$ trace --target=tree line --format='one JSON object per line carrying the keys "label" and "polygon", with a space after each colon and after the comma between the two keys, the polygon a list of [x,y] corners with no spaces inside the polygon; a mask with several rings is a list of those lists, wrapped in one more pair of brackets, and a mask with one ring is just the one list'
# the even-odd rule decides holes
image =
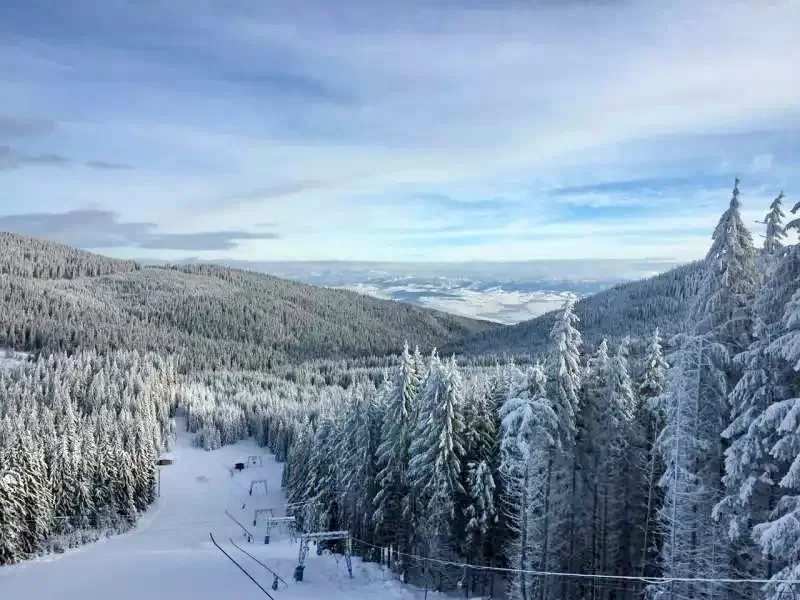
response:
{"label": "tree line", "polygon": [[155,492],[156,460],[168,441],[176,378],[174,364],[156,355],[141,355],[134,351],[99,355],[88,351],[71,356],[56,354],[10,371],[0,370],[0,564],[16,562],[50,550],[57,551],[132,527],[138,514],[152,502]]}
{"label": "tree line", "polygon": [[312,360],[349,359],[396,354],[408,335],[428,348],[496,325],[395,302],[381,300],[342,290],[319,288],[258,273],[207,265],[192,265],[156,267],[111,259],[52,243],[0,232],[0,346],[44,354],[88,350],[105,353],[121,349],[175,356],[180,371],[244,369],[268,370]]}

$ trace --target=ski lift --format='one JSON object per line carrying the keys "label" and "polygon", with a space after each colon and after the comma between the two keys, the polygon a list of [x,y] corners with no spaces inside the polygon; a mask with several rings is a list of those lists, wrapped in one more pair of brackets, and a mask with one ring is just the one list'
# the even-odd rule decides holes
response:
{"label": "ski lift", "polygon": [[458,579],[456,586],[459,590],[463,589],[466,583],[467,575],[467,568],[465,565],[462,577]]}
{"label": "ski lift", "polygon": [[271,587],[273,591],[277,591],[279,586],[279,579],[277,575],[275,575],[274,580]]}

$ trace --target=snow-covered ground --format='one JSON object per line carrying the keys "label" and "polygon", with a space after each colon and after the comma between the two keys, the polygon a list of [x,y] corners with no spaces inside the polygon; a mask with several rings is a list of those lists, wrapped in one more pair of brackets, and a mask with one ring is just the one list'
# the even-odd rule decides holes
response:
{"label": "snow-covered ground", "polygon": [[[274,508],[282,516],[285,501],[280,486],[282,466],[249,440],[211,452],[191,447],[189,434],[183,433],[183,423],[178,423],[179,436],[172,455],[174,464],[162,468],[161,497],[140,520],[134,531],[74,550],[12,566],[0,567],[0,599],[36,600],[178,600],[263,600],[266,596],[234,564],[211,544],[209,533],[277,600],[330,600],[407,599],[424,597],[423,590],[400,584],[377,565],[353,558],[353,579],[349,578],[343,557],[326,553],[318,557],[312,547],[307,559],[303,582],[295,583],[292,577],[300,544],[290,540],[287,533],[273,531],[270,545],[263,545],[263,527],[252,528],[254,508]],[[230,538],[279,574],[289,585],[276,591],[271,590],[273,576],[229,543]],[[232,477],[229,468],[236,462],[245,461],[249,455],[263,455],[263,467],[250,467]],[[257,536],[254,542],[248,544],[241,529],[225,514],[226,509]],[[259,479],[268,479],[268,491],[249,494],[250,482]]]}
{"label": "snow-covered ground", "polygon": [[29,356],[27,353],[14,351],[0,346],[0,370],[5,369],[12,369],[20,365],[27,360]]}
{"label": "snow-covered ground", "polygon": [[547,312],[561,308],[567,299],[578,297],[570,291],[531,291],[505,290],[498,286],[485,289],[472,289],[468,287],[451,286],[443,291],[429,285],[425,286],[416,285],[381,287],[370,284],[358,284],[345,287],[346,289],[384,299],[412,301],[421,306],[465,317],[492,321],[503,324],[511,325],[535,318]]}

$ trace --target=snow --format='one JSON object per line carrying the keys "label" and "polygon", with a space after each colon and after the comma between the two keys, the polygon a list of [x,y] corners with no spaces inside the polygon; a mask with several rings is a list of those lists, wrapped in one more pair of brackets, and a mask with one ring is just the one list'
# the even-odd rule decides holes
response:
{"label": "snow", "polygon": [[24,363],[28,359],[29,355],[26,353],[14,351],[0,346],[0,370],[7,369],[12,369],[17,367]]}
{"label": "snow", "polygon": [[560,291],[538,290],[531,291],[507,290],[498,285],[487,289],[472,289],[455,282],[448,282],[439,286],[414,284],[406,285],[388,285],[369,283],[357,283],[338,287],[382,299],[407,301],[425,307],[461,316],[497,322],[502,324],[511,325],[534,318],[561,307],[567,299],[579,297],[573,292],[568,290]]}
{"label": "snow", "polygon": [[[299,542],[292,542],[287,533],[273,529],[270,545],[263,545],[263,528],[252,528],[254,509],[274,507],[276,516],[284,514],[285,499],[280,486],[282,467],[272,456],[249,440],[209,452],[191,446],[191,434],[184,433],[184,424],[178,421],[179,436],[171,455],[174,464],[161,468],[161,496],[139,521],[134,531],[57,555],[51,555],[32,561],[0,568],[0,598],[35,600],[107,600],[152,600],[190,598],[194,600],[262,600],[266,597],[234,564],[212,545],[209,534],[266,589],[278,600],[318,599],[337,600],[381,599],[398,600],[424,597],[424,590],[401,584],[380,566],[353,558],[353,579],[349,578],[344,557],[327,553],[318,557],[312,545],[308,554],[303,582],[295,583],[292,576],[298,559]],[[229,543],[230,538],[280,575],[289,586],[272,592],[272,575]],[[263,467],[250,467],[231,476],[231,468],[235,462],[245,462],[250,455],[263,455]],[[225,515],[226,509],[255,535],[254,543],[248,543],[238,525]],[[268,493],[248,492],[253,479],[268,479]]]}

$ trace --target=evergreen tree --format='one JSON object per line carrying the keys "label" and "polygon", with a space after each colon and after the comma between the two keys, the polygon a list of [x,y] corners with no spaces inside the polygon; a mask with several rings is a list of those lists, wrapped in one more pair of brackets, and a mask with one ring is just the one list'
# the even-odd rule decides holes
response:
{"label": "evergreen tree", "polygon": [[418,363],[409,352],[409,347],[406,342],[400,360],[400,364],[386,400],[386,416],[382,426],[380,444],[377,451],[379,468],[378,479],[378,491],[374,500],[376,507],[373,518],[378,539],[392,543],[401,551],[407,554],[409,531],[402,517],[409,510],[408,484],[407,475],[412,436],[417,416],[417,398],[421,384],[418,368]]}
{"label": "evergreen tree", "polygon": [[[575,448],[581,409],[579,392],[581,388],[583,372],[580,362],[581,333],[577,329],[578,318],[574,311],[574,300],[568,300],[556,318],[550,334],[549,391],[548,395],[553,409],[559,420],[558,432],[560,445],[552,450],[552,461],[549,480],[547,485],[548,525],[549,534],[545,537],[544,556],[548,570],[569,570],[577,553],[576,514],[580,511],[579,482],[580,459]],[[558,584],[561,588],[553,593],[563,596],[569,595],[566,579],[549,581],[549,587]],[[549,592],[548,586],[543,582],[540,600],[545,600]]]}
{"label": "evergreen tree", "polygon": [[514,378],[508,400],[501,407],[501,471],[504,483],[503,508],[512,536],[508,543],[506,554],[512,567],[519,570],[514,576],[511,591],[511,598],[532,599],[544,590],[542,582],[526,577],[525,571],[543,568],[546,562],[546,549],[549,525],[549,485],[553,463],[553,450],[560,444],[559,417],[553,410],[547,396],[546,377],[543,368],[538,363],[524,374],[518,372]]}
{"label": "evergreen tree", "polygon": [[582,343],[582,337],[576,326],[579,320],[574,311],[574,300],[569,299],[557,317],[550,335],[552,345],[553,393],[551,397],[553,408],[559,419],[559,433],[566,448],[572,444],[576,431],[576,415],[580,412],[579,392],[581,384],[580,347]]}
{"label": "evergreen tree", "polygon": [[659,329],[656,327],[648,343],[644,364],[644,375],[638,390],[641,397],[649,399],[656,398],[662,393],[666,372],[668,365],[663,355],[662,341]]}
{"label": "evergreen tree", "polygon": [[467,493],[465,550],[463,554],[483,564],[485,555],[492,553],[491,542],[492,534],[496,533],[498,522],[496,495],[499,491],[496,482],[499,463],[499,434],[497,414],[494,408],[489,381],[482,377],[475,377],[468,385],[465,406],[465,478],[464,487]]}
{"label": "evergreen tree", "polygon": [[[723,347],[710,341],[705,336],[689,335],[682,340],[679,348],[670,361],[663,400],[666,413],[665,426],[658,439],[657,446],[666,468],[659,483],[664,490],[664,503],[659,514],[663,530],[662,562],[665,577],[691,577],[701,573],[708,579],[728,577],[728,545],[722,530],[712,519],[712,511],[721,494],[720,467],[721,455],[720,438],[722,409],[713,399],[724,398],[725,376],[716,366],[720,356],[726,354]],[[724,593],[718,585],[710,582],[700,583],[671,582],[667,585],[651,585],[650,592],[657,598],[691,598]]]}
{"label": "evergreen tree", "polygon": [[[800,579],[800,494],[800,401],[795,397],[800,366],[800,291],[795,291],[785,306],[778,336],[765,349],[771,361],[761,366],[769,369],[766,385],[758,386],[756,391],[777,392],[750,427],[756,431],[751,444],[756,445],[755,461],[743,464],[741,469],[733,474],[752,472],[754,476],[762,473],[755,483],[760,486],[764,483],[773,485],[769,495],[769,511],[757,510],[764,507],[753,500],[763,500],[763,494],[750,496],[742,494],[748,502],[741,507],[747,522],[754,521],[753,536],[761,550],[767,574],[772,580],[766,587],[766,598],[776,600],[792,593],[794,586],[784,582]],[[797,246],[793,246],[776,274],[777,293],[769,297],[777,298],[793,289],[797,290],[800,279],[800,259]],[[753,405],[760,400],[762,408],[767,404],[763,395],[755,395]],[[769,456],[763,457],[759,452],[769,447]]]}
{"label": "evergreen tree", "polygon": [[783,227],[783,221],[785,214],[782,209],[783,192],[781,192],[773,201],[770,205],[770,210],[765,217],[763,223],[766,227],[765,235],[765,239],[763,247],[765,252],[770,255],[777,255],[783,247],[783,241],[786,237],[786,233]]}
{"label": "evergreen tree", "polygon": [[[728,210],[723,213],[712,237],[712,244],[705,261],[705,275],[696,306],[696,330],[685,337],[668,380],[665,396],[666,423],[659,440],[660,452],[667,468],[661,480],[666,500],[660,516],[665,527],[662,554],[666,576],[676,576],[701,572],[712,574],[707,577],[728,576],[733,554],[725,542],[722,528],[713,518],[714,507],[722,500],[723,447],[721,436],[729,421],[728,392],[736,382],[737,375],[730,361],[731,354],[741,352],[750,341],[752,323],[750,302],[756,285],[755,254],[751,237],[741,220],[738,182],[737,178]],[[719,589],[714,583],[670,585],[669,594],[713,593]]]}
{"label": "evergreen tree", "polygon": [[737,178],[729,207],[722,215],[712,236],[712,244],[705,259],[705,278],[699,295],[696,316],[699,322],[698,333],[704,334],[711,333],[716,341],[724,345],[735,354],[744,349],[749,342],[752,330],[752,324],[749,304],[754,294],[756,282],[755,261],[756,254],[750,233],[741,220],[738,182]]}
{"label": "evergreen tree", "polygon": [[656,445],[656,439],[664,424],[665,412],[660,399],[663,390],[668,364],[663,356],[662,345],[659,329],[656,328],[648,344],[645,356],[644,374],[639,387],[638,401],[634,417],[634,429],[632,433],[631,451],[635,454],[628,459],[634,479],[629,485],[629,493],[636,495],[642,494],[638,504],[641,511],[635,512],[632,530],[641,535],[641,545],[633,544],[632,558],[635,562],[637,552],[641,552],[638,570],[642,576],[658,573],[654,568],[657,562],[658,540],[656,533],[656,509],[663,501],[663,496],[658,487],[658,482],[664,470],[664,464],[659,455]]}
{"label": "evergreen tree", "polygon": [[752,526],[756,523],[768,521],[780,494],[775,484],[783,465],[770,452],[780,437],[774,422],[774,405],[792,396],[792,374],[790,366],[781,352],[784,329],[783,315],[800,272],[797,246],[791,246],[782,256],[771,276],[762,287],[754,303],[755,324],[753,340],[746,350],[734,357],[742,376],[730,393],[731,418],[722,436],[731,443],[725,452],[725,496],[716,508],[715,515],[726,524],[731,541],[737,553],[736,567],[743,577],[762,578],[770,576],[773,569],[771,561],[763,558],[751,539]]}
{"label": "evergreen tree", "polygon": [[462,460],[465,454],[464,441],[463,390],[461,376],[454,358],[443,365],[434,353],[422,392],[419,414],[412,443],[408,475],[416,502],[425,509],[416,513],[418,527],[417,538],[423,542],[423,548],[432,556],[452,554],[453,533],[451,529],[459,497],[465,493],[461,483]]}

